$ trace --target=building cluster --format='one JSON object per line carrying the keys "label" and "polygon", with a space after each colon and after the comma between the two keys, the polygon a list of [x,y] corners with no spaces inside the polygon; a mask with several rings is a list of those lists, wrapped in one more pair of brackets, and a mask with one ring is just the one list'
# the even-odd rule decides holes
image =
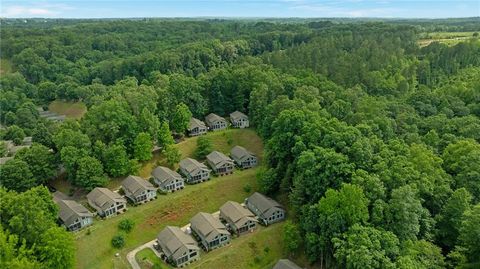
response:
{"label": "building cluster", "polygon": [[[205,118],[205,122],[195,118],[191,118],[188,128],[188,134],[191,136],[197,136],[201,135],[206,134],[208,130],[213,131],[218,131],[227,129],[229,125],[228,121],[224,118],[213,113],[209,113]],[[248,116],[241,112],[237,111],[230,114],[230,122],[233,128],[249,128],[249,121]]]}
{"label": "building cluster", "polygon": [[166,262],[177,267],[182,267],[200,258],[200,250],[209,251],[226,245],[230,243],[234,235],[239,236],[245,233],[252,232],[256,229],[258,223],[265,225],[269,225],[284,220],[286,216],[285,210],[279,203],[268,197],[259,193],[255,193],[246,199],[243,205],[233,201],[228,201],[221,207],[218,215],[202,212],[197,213],[190,221],[190,225],[184,230],[178,227],[168,226],[158,234],[155,247],[160,253],[161,258]]}
{"label": "building cluster", "polygon": [[46,119],[50,121],[57,122],[61,122],[65,121],[66,117],[66,115],[61,115],[49,110],[44,111],[43,108],[38,108],[39,116]]}

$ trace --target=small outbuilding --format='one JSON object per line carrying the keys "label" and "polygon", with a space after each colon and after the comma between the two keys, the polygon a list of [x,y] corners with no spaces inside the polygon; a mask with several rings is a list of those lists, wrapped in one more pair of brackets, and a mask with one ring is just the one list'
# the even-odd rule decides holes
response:
{"label": "small outbuilding", "polygon": [[186,178],[186,182],[190,184],[199,183],[210,179],[210,171],[205,164],[201,163],[194,159],[190,158],[187,158],[179,162],[180,170],[180,171]]}
{"label": "small outbuilding", "polygon": [[241,146],[236,146],[230,151],[230,156],[240,168],[245,169],[253,167],[257,165],[258,163],[257,157],[252,153]]}
{"label": "small outbuilding", "polygon": [[157,238],[157,242],[161,252],[162,252],[162,257],[164,260],[177,267],[182,267],[190,263],[199,259],[199,253],[200,249],[198,246],[196,241],[189,235],[182,231],[179,227],[171,226],[167,226],[158,234]]}
{"label": "small outbuilding", "polygon": [[59,200],[57,203],[59,207],[59,213],[58,211],[59,218],[65,227],[70,231],[74,231],[79,230],[83,228],[92,224],[93,222],[93,216],[95,215],[82,205],[75,201],[71,200]]}
{"label": "small outbuilding", "polygon": [[265,225],[267,225],[284,220],[286,216],[286,212],[284,208],[280,204],[274,200],[262,194],[256,192],[247,198],[245,204],[250,211],[254,213],[257,217],[259,221]]}
{"label": "small outbuilding", "polygon": [[176,172],[166,167],[160,166],[154,169],[151,174],[153,178],[155,183],[159,186],[160,190],[167,192],[174,192],[176,191],[184,188],[184,180],[179,173]]}
{"label": "small outbuilding", "polygon": [[106,188],[97,187],[87,194],[87,198],[89,205],[97,211],[98,215],[106,218],[122,213],[126,210],[126,206],[127,202],[126,199],[121,196],[117,193],[110,190]]}
{"label": "small outbuilding", "polygon": [[303,269],[297,265],[293,262],[288,259],[280,259],[275,265],[273,268],[274,269]]}
{"label": "small outbuilding", "polygon": [[122,188],[125,193],[126,198],[127,197],[136,204],[144,203],[155,199],[157,194],[156,189],[150,182],[140,177],[136,176],[129,175],[122,183]]}
{"label": "small outbuilding", "polygon": [[201,212],[194,216],[191,220],[191,228],[193,233],[199,240],[206,251],[210,251],[211,250],[225,245],[230,242],[231,236],[227,229],[225,225],[221,223],[219,219],[215,218],[212,214]]}
{"label": "small outbuilding", "polygon": [[202,135],[207,133],[207,127],[203,121],[197,119],[192,117],[190,120],[188,127],[188,132],[189,136],[197,136]]}
{"label": "small outbuilding", "polygon": [[234,233],[238,235],[246,232],[253,231],[256,227],[257,221],[254,214],[240,204],[236,202],[232,201],[227,201],[220,209],[220,219],[227,223],[227,228]]}
{"label": "small outbuilding", "polygon": [[206,123],[211,131],[214,131],[223,130],[227,128],[228,124],[225,118],[219,116],[213,113],[208,114],[205,119]]}
{"label": "small outbuilding", "polygon": [[224,175],[233,173],[234,167],[234,161],[222,153],[217,151],[212,152],[206,156],[208,164],[217,175]]}
{"label": "small outbuilding", "polygon": [[239,111],[236,111],[230,114],[230,120],[232,124],[233,127],[238,128],[248,128],[249,126],[249,121],[248,116],[243,113]]}

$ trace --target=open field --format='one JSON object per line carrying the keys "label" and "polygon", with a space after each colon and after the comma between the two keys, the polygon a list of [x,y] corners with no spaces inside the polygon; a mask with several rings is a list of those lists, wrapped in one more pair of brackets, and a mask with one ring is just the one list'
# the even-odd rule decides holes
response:
{"label": "open field", "polygon": [[[91,227],[76,234],[77,259],[76,268],[129,268],[125,255],[134,248],[155,238],[158,233],[167,225],[175,225],[182,226],[188,223],[191,217],[200,211],[209,212],[216,212],[222,204],[229,200],[241,202],[249,195],[257,190],[256,171],[259,169],[249,169],[251,170],[236,171],[231,175],[220,177],[214,177],[209,181],[199,184],[186,186],[184,190],[165,195],[159,195],[157,199],[144,205],[129,208],[127,212],[119,216],[105,220],[97,219]],[[207,134],[212,140],[215,149],[225,152],[237,144],[246,146],[251,151],[262,157],[263,145],[261,139],[251,130],[230,130],[223,132]],[[136,225],[132,232],[126,236],[126,244],[122,250],[113,249],[110,244],[111,238],[118,233],[117,223],[126,217],[135,221]],[[191,156],[196,146],[196,138],[189,138],[176,145],[184,156]],[[145,165],[143,173],[149,174],[153,165]],[[250,185],[252,190],[248,193],[244,191],[245,185]],[[115,252],[120,252],[120,257],[114,257]],[[280,258],[272,255],[272,259]],[[163,157],[159,155],[159,160]]]}
{"label": "open field", "polygon": [[434,32],[432,33],[425,33],[421,34],[419,41],[418,39],[418,44],[422,47],[427,46],[431,43],[434,42],[438,42],[451,46],[455,45],[463,41],[469,40],[469,39],[473,38],[473,34],[476,32]]}
{"label": "open field", "polygon": [[80,102],[68,102],[57,100],[56,100],[49,104],[49,110],[54,112],[60,115],[66,115],[67,118],[70,118],[79,119],[86,113],[87,109],[84,103]]}
{"label": "open field", "polygon": [[10,73],[12,71],[12,67],[10,61],[5,59],[0,59],[0,76],[1,74]]}

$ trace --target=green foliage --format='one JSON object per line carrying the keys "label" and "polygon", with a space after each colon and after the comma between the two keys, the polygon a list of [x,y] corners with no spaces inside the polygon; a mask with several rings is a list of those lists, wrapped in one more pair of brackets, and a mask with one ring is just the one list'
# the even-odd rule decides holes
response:
{"label": "green foliage", "polygon": [[176,146],[170,145],[165,149],[165,154],[167,162],[170,168],[173,168],[175,164],[179,162],[181,158],[181,154]]}
{"label": "green foliage", "polygon": [[30,148],[24,149],[18,152],[15,156],[15,158],[24,161],[28,166],[38,186],[47,182],[56,175],[56,164],[55,157],[52,152],[50,152],[48,148],[42,145],[38,144],[33,144]]}
{"label": "green foliage", "polygon": [[283,240],[285,243],[285,250],[289,253],[295,252],[299,247],[302,241],[302,238],[298,226],[290,221],[287,221],[287,222],[284,227],[283,236]]}
{"label": "green foliage", "polygon": [[152,154],[153,144],[151,136],[147,133],[139,133],[135,139],[134,144],[134,157],[139,160],[142,161],[150,160],[153,156]]}
{"label": "green foliage", "polygon": [[165,149],[168,145],[170,145],[174,144],[174,140],[170,131],[169,126],[167,122],[162,122],[162,123],[158,132],[157,143],[157,145]]}
{"label": "green foliage", "polygon": [[115,248],[119,249],[123,247],[125,244],[125,239],[123,235],[122,234],[118,234],[114,236],[111,241],[111,245]]}
{"label": "green foliage", "polygon": [[212,149],[212,144],[211,140],[207,137],[203,136],[199,136],[197,140],[197,145],[195,150],[194,155],[197,159],[205,159],[208,154],[211,153]]}
{"label": "green foliage", "polygon": [[25,137],[25,133],[24,133],[23,129],[22,129],[16,125],[11,125],[13,126],[8,127],[4,137],[8,140],[12,140],[15,145],[20,145]]}
{"label": "green foliage", "polygon": [[75,184],[84,188],[87,190],[91,190],[96,187],[100,187],[106,184],[107,180],[104,174],[103,167],[100,161],[93,157],[88,156],[78,159],[77,163],[78,167],[76,173]]}
{"label": "green foliage", "polygon": [[135,224],[133,220],[129,219],[124,219],[119,222],[118,227],[119,229],[126,232],[126,233],[130,233],[132,229],[133,229]]}
{"label": "green foliage", "polygon": [[0,165],[0,181],[2,186],[10,190],[14,190],[20,192],[25,191],[37,185],[37,182],[34,177],[27,163],[21,160],[15,159],[7,161],[4,165]]}
{"label": "green foliage", "polygon": [[122,143],[117,143],[107,146],[104,151],[102,160],[106,171],[110,176],[114,177],[118,177],[123,175],[127,175],[130,171],[130,164],[126,150]]}
{"label": "green foliage", "polygon": [[480,263],[480,245],[478,241],[480,232],[480,226],[477,224],[480,223],[480,204],[474,205],[472,209],[468,210],[464,213],[463,220],[460,227],[459,244],[462,248],[460,252],[464,254],[468,263],[476,264]]}
{"label": "green foliage", "polygon": [[74,240],[72,235],[60,227],[51,227],[41,236],[38,248],[39,256],[41,260],[43,265],[49,268],[69,269],[74,267],[75,257],[75,253]]}
{"label": "green foliage", "polygon": [[171,123],[172,131],[182,134],[187,130],[190,119],[192,116],[192,114],[189,109],[184,103],[181,103],[176,106]]}

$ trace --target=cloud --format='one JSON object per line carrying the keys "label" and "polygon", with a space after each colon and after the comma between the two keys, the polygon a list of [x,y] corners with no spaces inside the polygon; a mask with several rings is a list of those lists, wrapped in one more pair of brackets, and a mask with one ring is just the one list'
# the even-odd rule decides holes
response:
{"label": "cloud", "polygon": [[[308,3],[306,4],[296,5],[289,8],[296,10],[307,12],[316,17],[394,17],[400,11],[399,9],[384,7],[386,8],[360,8],[341,6],[325,4],[315,3]],[[358,1],[356,0],[348,0],[351,1]]]}
{"label": "cloud", "polygon": [[1,7],[0,17],[15,17],[20,18],[27,17],[25,18],[32,17],[53,17],[61,15],[65,11],[73,9],[72,7],[64,4],[36,3],[38,4],[26,5],[5,5]]}

